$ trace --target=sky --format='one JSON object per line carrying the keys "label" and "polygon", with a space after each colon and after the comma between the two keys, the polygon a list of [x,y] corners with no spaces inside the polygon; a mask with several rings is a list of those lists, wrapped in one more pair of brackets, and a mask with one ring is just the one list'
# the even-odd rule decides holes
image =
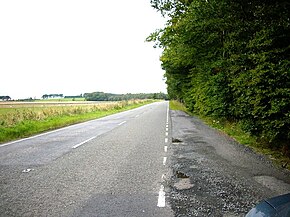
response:
{"label": "sky", "polygon": [[12,99],[29,98],[39,98],[45,94],[53,94],[76,95],[98,91],[113,93],[141,93],[166,92],[166,86],[163,78],[164,72],[161,68],[161,64],[159,60],[162,50],[153,48],[153,43],[145,42],[146,37],[152,32],[164,26],[165,21],[158,12],[151,7],[150,0],[112,0],[108,1],[86,0],[9,0],[0,2],[0,95],[9,95]]}

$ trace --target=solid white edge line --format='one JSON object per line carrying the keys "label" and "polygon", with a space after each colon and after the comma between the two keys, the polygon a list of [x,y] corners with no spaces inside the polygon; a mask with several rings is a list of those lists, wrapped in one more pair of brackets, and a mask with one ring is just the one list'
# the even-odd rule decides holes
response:
{"label": "solid white edge line", "polygon": [[118,124],[120,126],[126,123],[128,121],[124,121]]}
{"label": "solid white edge line", "polygon": [[[44,133],[43,133],[33,136],[25,138],[10,142],[0,145],[0,147],[4,147],[5,146],[10,145],[21,142],[32,139],[43,136],[56,132],[63,130],[66,128],[69,128],[67,127],[63,128],[62,128],[51,131]],[[69,127],[71,127],[70,125]]]}
{"label": "solid white edge line", "polygon": [[[32,139],[43,136],[60,131],[73,127],[77,126],[75,125],[71,125],[69,126],[57,129],[47,132],[43,133],[33,136],[17,140],[0,145],[0,148],[3,147],[17,143]],[[145,107],[150,106],[150,104],[149,104],[130,110],[129,110],[114,114],[112,116],[121,114],[129,113],[134,111],[139,110]],[[78,126],[83,125],[89,122],[92,122],[97,120],[95,119],[93,120],[92,120],[77,124]],[[103,119],[108,117],[109,116],[105,116],[105,117],[97,119],[99,120]]]}
{"label": "solid white edge line", "polygon": [[164,187],[162,184],[159,191],[158,201],[157,206],[163,208],[161,207],[165,207],[165,194]]}
{"label": "solid white edge line", "polygon": [[95,138],[97,137],[95,136],[93,137],[92,137],[78,144],[73,146],[72,148],[75,149],[84,144],[94,139]]}
{"label": "solid white edge line", "polygon": [[[54,133],[65,130],[71,128],[75,127],[77,125],[71,125],[69,126],[53,130],[48,132],[42,133],[36,135],[21,139],[10,142],[0,145],[0,148],[3,147],[17,143],[32,139],[40,137]],[[90,121],[89,121],[77,124],[78,126],[83,125],[87,123],[88,122],[94,121],[96,120],[92,120]]]}

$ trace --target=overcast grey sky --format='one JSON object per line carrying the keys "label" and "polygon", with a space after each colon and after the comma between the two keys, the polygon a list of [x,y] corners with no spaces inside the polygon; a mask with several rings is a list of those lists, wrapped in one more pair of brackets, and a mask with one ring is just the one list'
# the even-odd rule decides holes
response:
{"label": "overcast grey sky", "polygon": [[145,42],[146,37],[155,30],[163,27],[165,20],[150,5],[150,0],[112,0],[108,1],[88,0],[9,0],[0,2],[0,71],[1,78],[0,95],[8,95],[14,98],[40,97],[44,94],[55,93],[61,93],[65,95],[75,95],[87,92],[101,91],[114,93],[165,92],[166,87],[162,79],[164,73],[161,69],[159,58],[161,50],[152,48],[153,44]]}

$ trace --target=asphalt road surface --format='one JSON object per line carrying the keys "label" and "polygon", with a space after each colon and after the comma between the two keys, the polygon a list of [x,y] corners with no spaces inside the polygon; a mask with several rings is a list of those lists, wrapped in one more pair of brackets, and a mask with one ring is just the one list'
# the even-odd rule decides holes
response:
{"label": "asphalt road surface", "polygon": [[290,177],[289,172],[276,167],[264,157],[256,154],[225,135],[207,126],[196,118],[191,117],[180,111],[168,111],[168,102],[158,102],[140,108],[42,134],[26,139],[0,145],[0,216],[122,216],[159,216],[163,217],[180,216],[242,216],[257,202],[264,198],[290,192]]}
{"label": "asphalt road surface", "polygon": [[168,199],[175,216],[181,217],[194,216],[244,216],[255,204],[264,199],[290,192],[290,172],[274,165],[265,157],[255,153],[250,149],[236,142],[226,135],[216,130],[209,127],[197,118],[189,116],[183,112],[179,111],[171,111],[172,129],[172,133],[173,141],[170,147],[169,152],[170,157],[168,163],[172,171],[172,175],[168,181],[169,194]]}
{"label": "asphalt road surface", "polygon": [[161,102],[152,104],[136,109],[80,124],[75,125],[26,139],[1,145],[0,150],[0,216],[167,216],[174,216],[165,200],[164,179],[167,172],[165,147],[168,140],[166,124],[168,120],[168,102]]}

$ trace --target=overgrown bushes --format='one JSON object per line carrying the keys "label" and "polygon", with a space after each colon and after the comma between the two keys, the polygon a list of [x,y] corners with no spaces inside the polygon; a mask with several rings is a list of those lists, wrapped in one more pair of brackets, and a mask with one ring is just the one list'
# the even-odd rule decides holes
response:
{"label": "overgrown bushes", "polygon": [[162,64],[167,80],[168,92],[171,99],[177,99],[184,102],[189,110],[201,114],[238,122],[245,131],[257,136],[266,143],[276,147],[283,145],[286,149],[290,149],[290,22],[290,3],[285,0],[276,1],[272,0],[265,1],[259,0],[169,0],[151,0],[152,6],[169,18],[166,27],[148,36],[148,41],[155,41],[157,46],[163,47],[163,53],[161,57]]}

